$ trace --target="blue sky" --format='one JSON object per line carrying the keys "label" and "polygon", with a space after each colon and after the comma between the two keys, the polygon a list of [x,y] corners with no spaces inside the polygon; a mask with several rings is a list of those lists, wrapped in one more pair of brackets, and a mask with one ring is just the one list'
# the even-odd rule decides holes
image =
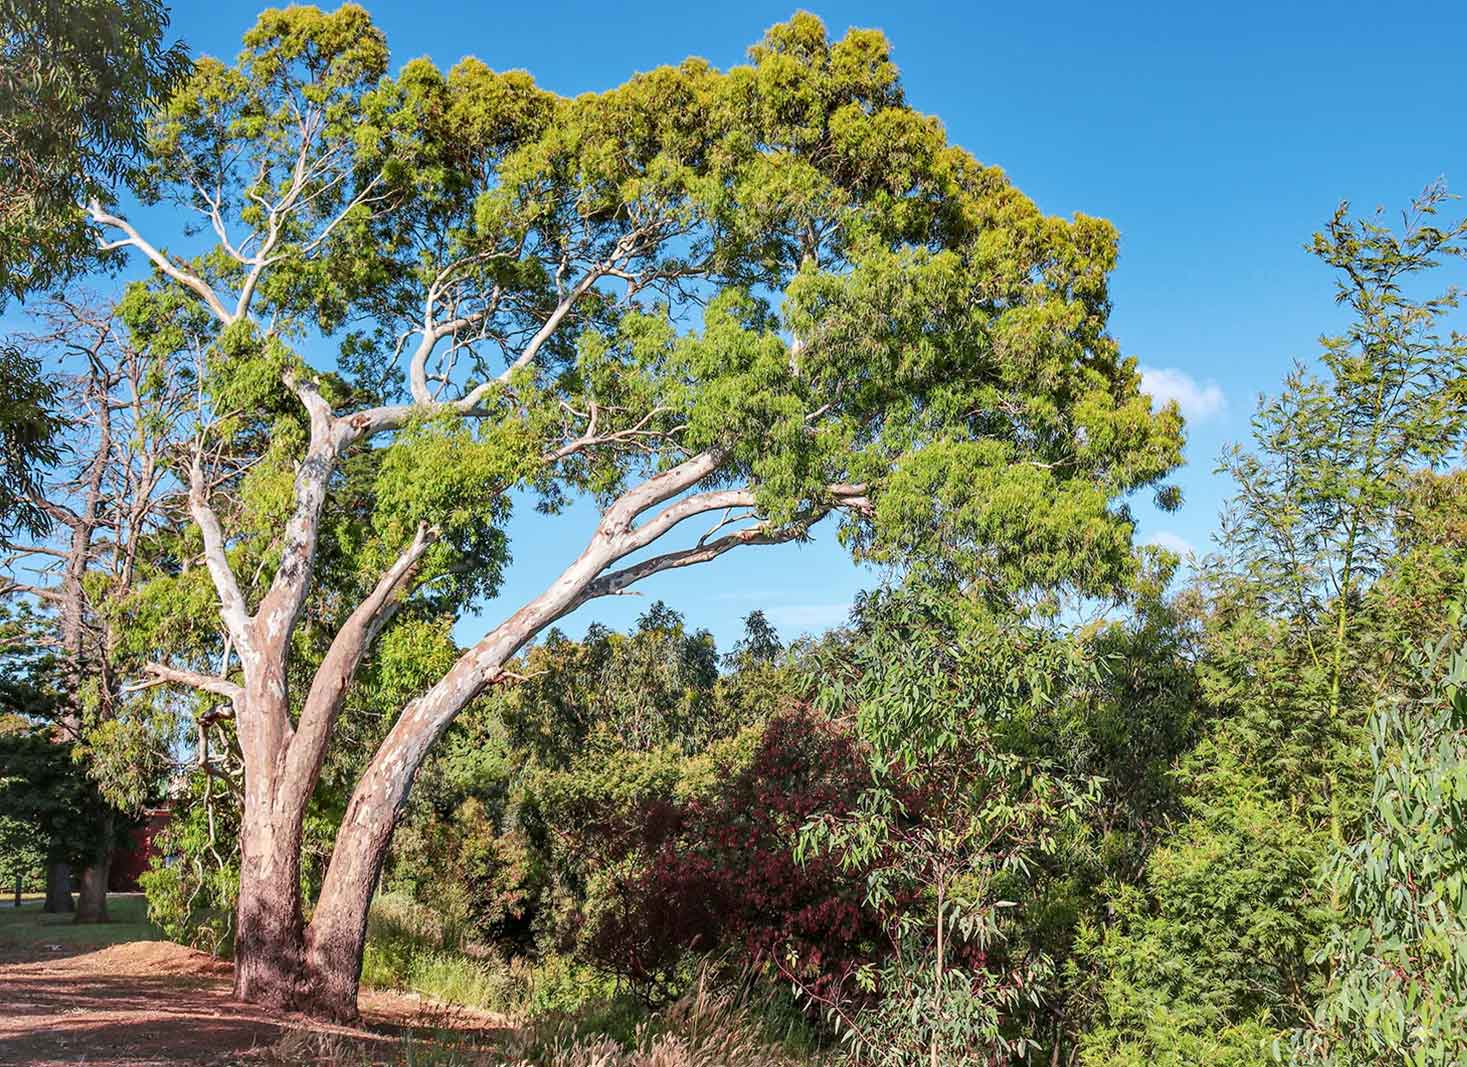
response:
{"label": "blue sky", "polygon": [[[1439,174],[1467,193],[1466,3],[1294,3],[1168,4],[1052,2],[1044,5],[909,3],[806,3],[837,36],[850,25],[881,28],[890,37],[912,106],[941,117],[952,140],[1006,171],[1045,211],[1066,216],[1077,211],[1110,219],[1121,232],[1121,261],[1114,279],[1113,333],[1147,370],[1154,391],[1178,397],[1189,420],[1188,464],[1178,477],[1188,499],[1181,514],[1158,516],[1139,500],[1140,537],[1205,549],[1228,486],[1211,472],[1225,443],[1245,438],[1257,395],[1275,389],[1291,360],[1313,358],[1318,334],[1336,322],[1330,276],[1301,247],[1341,199],[1396,209]],[[570,94],[613,87],[632,73],[697,54],[723,67],[742,61],[746,47],[798,5],[757,0],[712,6],[686,2],[482,4],[364,0],[392,46],[394,65],[425,53],[444,67],[471,53],[497,69],[525,68],[550,90]],[[575,634],[594,619],[625,626],[654,599],[664,599],[728,645],[748,610],[762,607],[787,636],[838,623],[854,593],[880,576],[852,565],[827,530],[813,544],[755,549],[645,583],[643,595],[589,604],[564,625]],[[499,600],[459,627],[466,640],[540,590],[586,541],[593,513],[582,507],[548,522],[524,508],[512,531],[516,561]],[[174,28],[194,50],[232,58],[256,6],[189,1],[174,4]]]}

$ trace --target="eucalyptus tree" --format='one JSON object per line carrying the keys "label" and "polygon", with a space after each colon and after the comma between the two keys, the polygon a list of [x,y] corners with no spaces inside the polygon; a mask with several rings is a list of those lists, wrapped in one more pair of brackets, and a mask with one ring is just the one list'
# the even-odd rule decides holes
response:
{"label": "eucalyptus tree", "polygon": [[[177,207],[206,242],[168,244],[101,203],[89,209],[107,244],[152,263],[156,300],[187,299],[213,317],[215,333],[183,466],[196,533],[190,564],[169,580],[179,619],[159,633],[151,675],[222,697],[231,705],[245,768],[234,992],[245,1000],[352,1017],[370,896],[416,770],[456,714],[505,674],[511,656],[560,617],[657,574],[758,546],[801,541],[828,518],[858,558],[924,568],[993,589],[1066,580],[1089,592],[1113,589],[1131,565],[1127,494],[1159,483],[1179,461],[1181,422],[1174,407],[1155,413],[1106,326],[1116,234],[1103,220],[1047,218],[997,171],[948,143],[939,122],[908,107],[882,35],[856,30],[834,43],[808,14],[771,29],[744,65],[721,73],[697,58],[639,75],[612,91],[565,99],[469,58],[446,73],[419,59],[389,77],[387,42],[360,7],[266,11],[233,65],[205,57],[166,108],[153,135],[147,195]],[[504,523],[519,494],[535,496],[548,524],[577,496],[599,507],[584,547],[541,592],[507,609],[398,713],[352,791],[309,925],[304,922],[299,873],[302,820],[337,721],[380,633],[491,599],[509,562]],[[219,657],[166,655],[182,629],[212,625],[197,609],[203,581],[216,601]],[[315,646],[301,640],[324,596],[341,615]],[[314,369],[303,357],[326,336],[340,340],[335,370]]]}
{"label": "eucalyptus tree", "polygon": [[[1393,230],[1381,214],[1356,219],[1342,203],[1308,249],[1336,272],[1336,301],[1351,314],[1341,333],[1322,336],[1321,374],[1298,365],[1288,376],[1281,394],[1262,403],[1254,419],[1255,451],[1234,450],[1223,466],[1237,481],[1239,491],[1225,522],[1224,541],[1236,570],[1267,612],[1286,622],[1302,650],[1303,669],[1319,678],[1329,729],[1338,738],[1368,590],[1394,552],[1397,527],[1417,474],[1456,458],[1467,434],[1467,337],[1451,326],[1461,296],[1455,283],[1432,288],[1425,276],[1467,254],[1467,218],[1440,219],[1451,199],[1441,182],[1429,186],[1403,213],[1400,230]],[[1340,800],[1333,770],[1324,771],[1332,838],[1343,844]]]}

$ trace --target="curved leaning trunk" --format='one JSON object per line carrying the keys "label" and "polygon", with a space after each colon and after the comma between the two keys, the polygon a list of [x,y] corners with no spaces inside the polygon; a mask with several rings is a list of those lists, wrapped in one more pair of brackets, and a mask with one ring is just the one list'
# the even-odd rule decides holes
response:
{"label": "curved leaning trunk", "polygon": [[[459,657],[447,674],[424,695],[410,703],[375,754],[353,794],[341,826],[305,942],[305,971],[310,984],[307,1011],[340,1021],[354,1020],[370,903],[393,833],[415,776],[429,750],[461,710],[497,677],[503,665],[539,632],[592,597],[618,589],[665,564],[666,557],[650,560],[610,575],[602,574],[610,564],[643,546],[687,515],[725,502],[726,494],[713,493],[690,509],[678,511],[687,499],[632,532],[630,523],[647,508],[677,496],[708,475],[718,464],[717,456],[708,452],[654,477],[623,496],[606,513],[587,547],[542,594],[531,600]],[[709,558],[727,549],[726,538],[716,545],[700,546],[685,558]]]}
{"label": "curved leaning trunk", "polygon": [[483,687],[461,663],[431,692],[408,707],[375,755],[353,794],[341,824],[323,885],[305,939],[305,968],[310,990],[302,1006],[310,1013],[344,1023],[357,1019],[357,1000],[370,905],[392,835],[403,810],[413,780],[429,749],[457,713]]}
{"label": "curved leaning trunk", "polygon": [[[227,568],[216,518],[201,504],[195,508],[226,608],[247,665],[243,689],[224,679],[186,676],[234,699],[247,771],[235,992],[242,1000],[302,1010],[338,1021],[354,1021],[370,902],[393,834],[415,776],[429,750],[461,710],[498,676],[504,664],[541,630],[591,598],[617,592],[649,573],[710,559],[739,544],[768,542],[769,536],[757,527],[606,573],[607,566],[646,546],[688,516],[752,503],[744,491],[715,491],[680,499],[634,529],[631,523],[646,510],[678,497],[716,470],[721,458],[704,452],[629,489],[606,512],[586,548],[549,587],[466,651],[431,689],[408,705],[374,755],[348,803],[310,926],[302,930],[298,855],[305,807],[315,786],[331,727],[358,664],[432,538],[424,527],[332,641],[294,727],[286,705],[285,665],[291,621],[301,602],[310,559],[308,540],[299,530],[287,539],[295,542],[254,620],[249,618]],[[297,483],[305,514],[319,510],[320,483],[330,464],[303,465]],[[330,421],[313,429],[313,449],[333,435]],[[314,529],[299,510],[291,528]],[[155,673],[176,677],[185,673],[154,666]]]}
{"label": "curved leaning trunk", "polygon": [[462,657],[437,685],[408,706],[374,756],[352,796],[341,825],[318,902],[306,935],[305,969],[311,987],[305,1010],[340,1022],[357,1019],[357,999],[370,903],[386,854],[414,778],[428,752],[462,708],[475,698],[517,651],[545,627],[580,603],[588,578],[581,573],[595,564],[585,556],[545,593],[513,615]]}

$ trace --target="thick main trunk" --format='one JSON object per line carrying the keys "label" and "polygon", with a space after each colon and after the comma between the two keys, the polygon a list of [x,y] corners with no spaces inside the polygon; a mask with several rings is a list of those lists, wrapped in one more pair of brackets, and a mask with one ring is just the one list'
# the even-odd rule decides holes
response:
{"label": "thick main trunk", "polygon": [[247,803],[241,838],[241,875],[236,917],[234,995],[237,999],[279,1010],[295,1010],[300,1007],[305,986],[303,970],[303,928],[299,864],[303,810],[282,814],[272,810],[265,795],[256,804]]}

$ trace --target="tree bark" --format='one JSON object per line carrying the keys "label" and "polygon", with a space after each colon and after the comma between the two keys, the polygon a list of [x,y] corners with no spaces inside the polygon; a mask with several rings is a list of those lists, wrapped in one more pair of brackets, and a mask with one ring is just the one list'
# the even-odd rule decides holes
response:
{"label": "tree bark", "polygon": [[101,837],[91,863],[84,867],[81,874],[77,911],[73,922],[81,924],[110,922],[107,910],[107,895],[114,842],[114,816],[110,811],[102,817]]}
{"label": "tree bark", "polygon": [[[299,815],[279,814],[271,796],[259,796],[271,810],[245,817],[241,839],[241,875],[236,917],[235,958],[233,994],[236,999],[280,1010],[296,1010],[303,1006],[305,987],[303,968],[303,924],[299,865],[303,804]],[[247,811],[253,804],[247,799]]]}
{"label": "tree bark", "polygon": [[70,891],[71,872],[69,864],[57,857],[58,849],[53,845],[46,867],[46,898],[43,907],[44,912],[56,914],[70,914],[76,909]]}
{"label": "tree bark", "polygon": [[111,855],[110,850],[82,870],[77,910],[73,921],[79,924],[111,922],[107,910],[107,887],[110,874]]}

